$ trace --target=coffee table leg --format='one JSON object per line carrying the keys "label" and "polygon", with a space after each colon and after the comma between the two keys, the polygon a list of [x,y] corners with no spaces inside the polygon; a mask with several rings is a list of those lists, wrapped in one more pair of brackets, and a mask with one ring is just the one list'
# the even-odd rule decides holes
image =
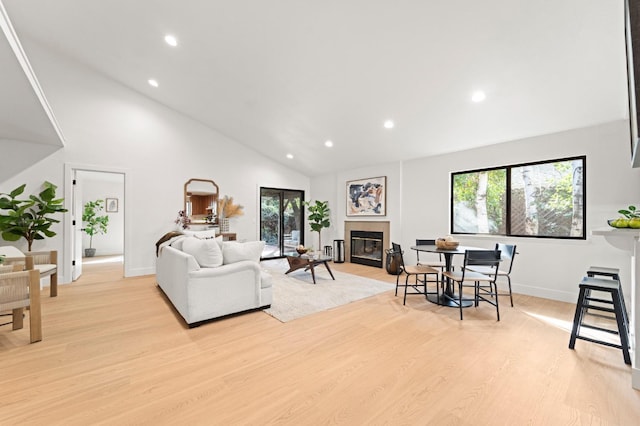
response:
{"label": "coffee table leg", "polygon": [[316,280],[314,270],[314,262],[310,262],[309,267],[313,280],[313,283],[316,284]]}
{"label": "coffee table leg", "polygon": [[329,266],[328,261],[325,261],[323,262],[326,268],[330,274],[333,280],[335,280],[334,276]]}

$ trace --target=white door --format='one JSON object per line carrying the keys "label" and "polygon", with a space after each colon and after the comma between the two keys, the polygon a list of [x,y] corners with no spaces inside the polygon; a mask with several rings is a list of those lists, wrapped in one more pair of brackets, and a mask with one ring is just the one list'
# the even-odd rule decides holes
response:
{"label": "white door", "polygon": [[72,211],[72,224],[73,228],[72,251],[73,255],[72,272],[72,281],[76,281],[82,273],[82,239],[83,235],[82,228],[82,214],[83,210],[81,181],[77,175],[77,170],[73,170]]}

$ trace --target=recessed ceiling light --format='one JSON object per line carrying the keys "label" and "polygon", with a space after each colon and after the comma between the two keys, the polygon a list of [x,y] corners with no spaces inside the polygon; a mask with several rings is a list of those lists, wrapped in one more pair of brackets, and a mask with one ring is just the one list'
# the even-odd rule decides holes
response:
{"label": "recessed ceiling light", "polygon": [[328,147],[333,147],[333,142],[331,140],[327,140],[325,143],[325,146]]}
{"label": "recessed ceiling light", "polygon": [[173,47],[176,47],[178,43],[176,37],[172,35],[169,34],[164,37],[165,42],[169,45]]}
{"label": "recessed ceiling light", "polygon": [[483,101],[486,99],[486,95],[485,92],[481,91],[477,91],[473,93],[471,99],[473,102],[478,103]]}
{"label": "recessed ceiling light", "polygon": [[286,157],[289,159],[293,159],[295,157],[291,154],[289,153],[285,155],[287,156]]}
{"label": "recessed ceiling light", "polygon": [[390,129],[394,128],[395,124],[392,120],[386,120],[383,125],[385,129]]}
{"label": "recessed ceiling light", "polygon": [[149,79],[148,82],[148,84],[152,86],[152,87],[156,87],[156,89],[159,85],[157,81],[158,80],[153,79]]}

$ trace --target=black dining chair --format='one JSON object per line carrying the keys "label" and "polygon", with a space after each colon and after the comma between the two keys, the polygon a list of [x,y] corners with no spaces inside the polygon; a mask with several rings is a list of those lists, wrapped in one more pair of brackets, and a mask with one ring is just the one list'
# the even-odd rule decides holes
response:
{"label": "black dining chair", "polygon": [[[513,302],[512,289],[510,275],[513,266],[513,262],[516,254],[516,245],[512,245],[496,243],[495,250],[500,250],[502,259],[501,266],[498,270],[498,277],[507,277],[509,293],[498,293],[498,296],[503,296],[508,295],[510,298],[511,307],[514,306]],[[470,269],[477,272],[484,273],[490,272],[487,267],[481,266],[472,266]]]}
{"label": "black dining chair", "polygon": [[[441,272],[445,270],[445,263],[442,258],[442,254],[438,254],[438,261],[434,258],[430,259],[425,259],[423,255],[423,261],[420,260],[420,251],[416,251],[417,263],[419,265],[424,265],[429,266],[433,268],[440,269]],[[425,245],[436,245],[435,239],[416,239],[416,246]],[[432,253],[428,253],[429,255]]]}
{"label": "black dining chair", "polygon": [[[439,271],[429,266],[421,265],[405,265],[401,245],[392,242],[393,253],[396,253],[400,263],[399,267],[400,269],[396,279],[396,286],[395,295],[397,295],[399,285],[404,287],[404,294],[403,305],[405,305],[407,294],[423,294],[426,298],[428,294],[435,294],[439,297]],[[436,283],[436,292],[428,292],[427,285],[428,282],[432,282]],[[400,284],[400,275],[406,275],[404,285]],[[435,280],[429,281],[428,278],[429,275],[435,275]],[[409,278],[413,276],[416,280],[412,283],[409,283]],[[407,292],[408,288],[412,288],[415,292],[411,293]]]}
{"label": "black dining chair", "polygon": [[[452,298],[451,300],[459,306],[461,321],[463,318],[463,301],[472,301],[477,308],[480,301],[486,302],[496,307],[497,316],[497,320],[500,321],[499,307],[496,284],[498,268],[501,261],[501,252],[498,250],[466,250],[463,265],[460,271],[445,271],[442,275],[458,283],[458,299]],[[474,287],[474,296],[472,299],[463,297],[463,287]],[[476,272],[470,268],[479,266],[486,267],[485,273]],[[472,285],[466,284],[470,282],[474,283]]]}

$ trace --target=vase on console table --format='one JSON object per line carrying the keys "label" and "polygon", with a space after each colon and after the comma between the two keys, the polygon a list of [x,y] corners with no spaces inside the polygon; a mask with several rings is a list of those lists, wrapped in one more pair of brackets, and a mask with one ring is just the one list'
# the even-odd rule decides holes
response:
{"label": "vase on console table", "polygon": [[230,228],[229,227],[229,218],[221,218],[220,221],[220,232],[223,233],[228,233]]}

